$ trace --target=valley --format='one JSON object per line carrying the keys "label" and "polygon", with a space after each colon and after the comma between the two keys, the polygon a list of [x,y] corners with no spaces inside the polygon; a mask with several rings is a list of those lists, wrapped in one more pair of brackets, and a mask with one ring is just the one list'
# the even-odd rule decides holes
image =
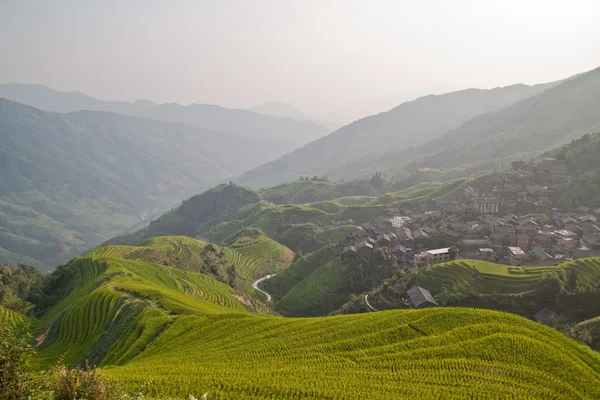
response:
{"label": "valley", "polygon": [[72,395],[86,400],[145,399],[425,399],[456,398],[591,399],[600,398],[600,160],[600,115],[594,107],[600,95],[600,68],[548,83],[465,90],[421,97],[356,121],[331,132],[288,103],[272,102],[248,110],[207,104],[105,101],[77,92],[60,92],[41,85],[5,84],[0,90],[0,158],[0,344],[22,354],[23,380],[11,400],[59,399],[59,383],[96,393]]}

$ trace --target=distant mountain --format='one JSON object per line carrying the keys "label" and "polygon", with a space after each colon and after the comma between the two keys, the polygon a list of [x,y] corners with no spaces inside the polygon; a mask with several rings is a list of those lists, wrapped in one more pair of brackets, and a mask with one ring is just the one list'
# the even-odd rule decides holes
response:
{"label": "distant mountain", "polygon": [[586,133],[600,132],[600,68],[596,69],[567,80],[535,96],[532,96],[509,107],[479,116],[470,120],[461,126],[434,140],[411,151],[410,157],[419,161],[421,165],[443,168],[447,168],[492,159],[498,159],[521,153],[539,152],[565,143]]}
{"label": "distant mountain", "polygon": [[141,117],[185,124],[211,130],[235,133],[247,137],[257,139],[282,140],[297,144],[303,144],[322,137],[328,133],[327,129],[310,121],[298,121],[288,118],[275,117],[241,109],[229,109],[215,105],[201,104],[195,104],[184,106],[174,103],[167,103],[135,113]]}
{"label": "distant mountain", "polygon": [[262,105],[251,108],[248,110],[258,113],[277,117],[294,119],[300,121],[312,121],[326,128],[329,132],[333,132],[343,126],[343,124],[337,121],[337,117],[329,118],[320,118],[307,115],[290,104],[275,101],[263,103]]}
{"label": "distant mountain", "polygon": [[242,172],[250,165],[256,165],[273,156],[273,151],[280,151],[282,145],[278,142],[252,140],[238,135],[204,130],[183,125],[155,121],[117,114],[93,111],[83,111],[65,114],[51,113],[0,98],[0,264],[22,262],[41,267],[50,268],[150,217],[206,188],[213,182]]}
{"label": "distant mountain", "polygon": [[[384,154],[399,150],[406,149],[444,134],[478,115],[510,106],[522,100],[548,90],[559,83],[550,83],[532,86],[522,84],[489,90],[471,89],[440,95],[429,95],[400,105],[390,111],[358,120],[319,140],[312,142],[293,152],[243,175],[239,181],[250,186],[267,186],[295,179],[299,176],[328,175],[330,179],[352,178],[380,170],[380,165],[375,161]],[[403,159],[396,159],[397,166],[402,165]],[[359,168],[347,168],[356,162]]]}
{"label": "distant mountain", "polygon": [[80,92],[60,92],[43,85],[12,84],[0,84],[0,97],[47,111],[68,113],[82,110],[105,111],[176,123],[181,123],[209,130],[233,133],[253,139],[264,140],[275,140],[286,143],[275,156],[280,156],[301,145],[325,136],[330,130],[310,120],[310,118],[291,119],[286,116],[282,117],[240,109],[230,109],[210,104],[194,104],[187,106],[174,103],[158,104],[148,100],[139,100],[132,103],[128,102],[99,100]]}
{"label": "distant mountain", "polygon": [[83,110],[90,110],[111,112],[125,114],[133,114],[156,106],[157,104],[148,100],[138,100],[132,103],[120,101],[106,101],[97,99],[78,91],[72,92],[60,92],[43,85],[25,84],[9,83],[11,84],[0,84],[0,98],[4,98],[16,102],[28,105],[46,111],[68,113]]}
{"label": "distant mountain", "polygon": [[267,102],[255,107],[249,108],[248,110],[258,113],[282,118],[291,118],[300,121],[312,120],[312,118],[306,114],[300,111],[291,104],[281,102],[273,101],[271,102]]}

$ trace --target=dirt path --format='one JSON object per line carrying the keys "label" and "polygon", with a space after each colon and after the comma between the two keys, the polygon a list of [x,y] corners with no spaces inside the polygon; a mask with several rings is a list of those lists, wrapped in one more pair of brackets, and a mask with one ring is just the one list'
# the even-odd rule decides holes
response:
{"label": "dirt path", "polygon": [[263,290],[258,287],[258,284],[278,274],[271,274],[257,280],[252,284],[252,287],[256,290],[266,295],[267,299],[267,301],[271,301],[272,300],[272,296],[270,294]]}
{"label": "dirt path", "polygon": [[377,311],[374,307],[372,307],[368,300],[368,295],[369,294],[365,295],[365,302],[369,310],[374,312]]}

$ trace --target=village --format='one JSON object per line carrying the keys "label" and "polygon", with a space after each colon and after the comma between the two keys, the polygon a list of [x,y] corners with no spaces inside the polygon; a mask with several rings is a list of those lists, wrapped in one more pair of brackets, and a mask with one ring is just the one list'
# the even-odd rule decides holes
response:
{"label": "village", "polygon": [[399,264],[409,268],[420,268],[459,258],[478,259],[513,265],[555,265],[571,259],[596,256],[600,256],[600,210],[582,206],[572,210],[550,209],[549,187],[566,183],[570,180],[565,163],[559,160],[545,158],[536,162],[517,161],[511,164],[511,170],[490,183],[490,189],[484,191],[469,186],[453,200],[437,199],[412,209],[402,204],[388,205],[374,221],[363,223],[361,231],[350,234],[342,244],[342,258],[373,257],[381,248],[386,254],[395,256]]}

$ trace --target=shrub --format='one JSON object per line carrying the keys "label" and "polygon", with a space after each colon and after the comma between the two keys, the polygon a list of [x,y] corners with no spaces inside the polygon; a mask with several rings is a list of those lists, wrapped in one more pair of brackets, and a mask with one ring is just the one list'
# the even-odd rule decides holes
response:
{"label": "shrub", "polygon": [[17,400],[26,394],[31,385],[31,377],[27,365],[27,360],[33,353],[33,348],[29,345],[27,336],[19,337],[17,331],[5,324],[0,324],[0,398],[6,400]]}

